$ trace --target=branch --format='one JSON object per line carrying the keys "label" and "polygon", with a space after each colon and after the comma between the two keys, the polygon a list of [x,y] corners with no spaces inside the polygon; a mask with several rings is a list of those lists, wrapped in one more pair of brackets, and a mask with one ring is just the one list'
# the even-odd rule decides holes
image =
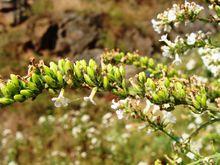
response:
{"label": "branch", "polygon": [[[109,91],[121,98],[131,97],[136,98],[147,98],[153,103],[159,105],[167,104],[178,105],[182,104],[193,107],[195,110],[200,112],[210,108],[207,102],[207,96],[211,89],[207,88],[204,84],[200,84],[191,78],[186,79],[175,76],[166,77],[167,74],[163,75],[157,76],[159,75],[154,76],[154,74],[150,76],[147,73],[143,72],[138,73],[135,77],[126,78],[126,72],[124,66],[115,66],[111,64],[107,65],[103,63],[100,67],[92,58],[88,63],[84,60],[77,61],[74,63],[66,59],[58,60],[58,63],[51,62],[49,66],[45,65],[41,60],[37,65],[34,61],[29,67],[28,75],[23,77],[11,74],[10,79],[1,85],[0,102],[1,107],[12,104],[16,102],[22,102],[30,98],[34,99],[35,98],[46,89],[50,91],[57,91],[68,86],[68,87],[72,88],[87,87],[92,88],[97,87],[97,91]],[[158,70],[157,68],[151,67],[152,73]]]}

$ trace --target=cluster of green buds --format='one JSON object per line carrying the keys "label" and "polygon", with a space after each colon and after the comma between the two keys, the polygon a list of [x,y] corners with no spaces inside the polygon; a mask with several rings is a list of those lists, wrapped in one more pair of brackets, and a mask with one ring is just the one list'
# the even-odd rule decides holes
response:
{"label": "cluster of green buds", "polygon": [[178,74],[174,68],[173,67],[169,67],[161,63],[155,63],[155,60],[152,58],[145,56],[140,56],[139,54],[135,53],[126,53],[115,51],[114,50],[112,51],[103,53],[102,58],[102,59],[105,64],[109,64],[110,63],[114,65],[132,65],[138,67],[136,68],[141,68],[145,70],[147,75],[150,77],[165,77],[163,76],[169,77],[173,77]]}
{"label": "cluster of green buds", "polygon": [[[162,107],[166,104],[172,105],[168,109],[174,109],[174,105],[184,104],[192,107],[199,112],[207,109],[207,97],[210,93],[213,95],[218,92],[211,90],[220,90],[215,88],[208,88],[204,85],[198,85],[189,78],[178,78],[175,74],[168,76],[164,74],[160,76],[154,74],[150,76],[144,71],[140,72],[135,77],[127,78],[124,65],[115,65],[102,63],[100,67],[92,58],[88,63],[84,60],[76,61],[74,63],[67,59],[61,59],[57,63],[51,62],[48,67],[42,61],[37,64],[33,62],[29,67],[28,75],[24,77],[18,76],[12,74],[7,82],[1,85],[0,102],[1,107],[17,102],[22,102],[30,98],[34,99],[38,95],[45,89],[49,90],[51,92],[56,92],[67,86],[71,88],[85,87],[94,88],[98,91],[108,91],[113,93],[121,98],[125,98],[129,97],[134,98],[145,98]],[[126,56],[121,53],[113,53],[113,61],[117,59],[119,64],[122,58],[128,59],[126,63],[130,64],[137,63],[139,59],[140,65],[143,64],[143,58],[148,62],[145,62],[146,70],[151,69],[153,73],[158,67],[152,68],[156,65],[153,59],[142,57],[135,55],[129,54]],[[119,58],[115,58],[115,56],[122,56]],[[129,59],[133,56],[133,60]],[[165,71],[169,72],[169,68]]]}

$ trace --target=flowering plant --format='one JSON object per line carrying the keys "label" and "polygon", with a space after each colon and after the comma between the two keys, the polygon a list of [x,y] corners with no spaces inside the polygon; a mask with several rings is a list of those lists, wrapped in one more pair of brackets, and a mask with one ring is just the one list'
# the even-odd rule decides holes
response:
{"label": "flowering plant", "polygon": [[[46,89],[53,94],[60,91],[59,96],[52,98],[56,107],[67,106],[71,101],[64,96],[64,88],[79,88],[86,87],[92,90],[90,96],[84,98],[84,100],[96,104],[94,97],[97,92],[101,92],[108,91],[118,96],[118,100],[112,100],[112,109],[116,110],[118,119],[136,118],[143,122],[146,129],[156,131],[160,131],[173,140],[173,148],[177,153],[167,158],[172,164],[184,164],[181,154],[191,159],[193,164],[219,162],[220,154],[217,150],[213,155],[207,156],[201,155],[198,147],[201,142],[200,140],[193,141],[193,138],[210,125],[215,132],[219,131],[219,125],[215,125],[214,123],[220,122],[220,48],[213,43],[211,34],[200,31],[187,34],[183,37],[177,36],[172,43],[168,38],[168,34],[173,28],[177,28],[181,23],[188,24],[198,20],[207,23],[219,24],[220,20],[220,2],[217,0],[209,0],[212,16],[205,18],[199,16],[205,8],[193,2],[186,2],[182,5],[175,5],[170,9],[158,15],[157,18],[152,20],[153,27],[157,33],[167,33],[161,36],[161,41],[165,44],[161,47],[163,56],[174,59],[173,64],[180,64],[182,56],[186,54],[190,54],[190,51],[196,49],[201,57],[204,64],[209,72],[208,79],[204,82],[195,75],[191,76],[177,71],[174,65],[167,65],[160,63],[156,63],[153,58],[141,56],[136,53],[126,53],[115,51],[109,51],[102,54],[100,65],[92,59],[88,62],[81,60],[73,62],[67,59],[61,59],[56,63],[52,62],[47,66],[42,60],[38,63],[32,60],[26,76],[10,75],[10,79],[6,81],[1,80],[0,105],[1,108],[16,102],[23,102],[28,99],[34,99]],[[195,123],[190,124],[188,128],[193,129],[190,134],[176,135],[172,127],[178,119],[175,115],[175,111],[180,105],[189,111],[186,111],[195,118]],[[140,72],[133,76],[128,75],[125,68],[128,64],[138,67]],[[159,160],[154,164],[160,164]],[[198,146],[193,148],[194,143]]]}

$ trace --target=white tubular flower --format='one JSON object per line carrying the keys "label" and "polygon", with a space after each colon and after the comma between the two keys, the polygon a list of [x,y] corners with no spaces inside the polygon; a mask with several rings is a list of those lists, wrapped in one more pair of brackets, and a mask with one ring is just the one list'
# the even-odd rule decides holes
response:
{"label": "white tubular flower", "polygon": [[64,89],[63,89],[59,92],[61,93],[57,96],[59,97],[56,97],[52,98],[52,100],[54,103],[55,107],[64,107],[69,106],[67,105],[71,102],[70,101],[69,99],[64,97]]}
{"label": "white tubular flower", "polygon": [[195,159],[195,155],[191,152],[189,152],[185,155],[192,160]]}
{"label": "white tubular flower", "polygon": [[168,46],[162,46],[161,49],[162,51],[162,55],[165,57],[171,58],[172,56],[170,51],[170,47]]}
{"label": "white tubular flower", "polygon": [[182,61],[179,55],[177,54],[175,54],[175,58],[173,62],[173,64],[179,65],[178,64],[182,63]]}
{"label": "white tubular flower", "polygon": [[195,33],[191,33],[187,38],[187,44],[190,45],[194,45],[195,44],[197,35]]}
{"label": "white tubular flower", "polygon": [[123,119],[124,115],[124,114],[123,110],[120,109],[116,111],[117,116],[119,120]]}
{"label": "white tubular flower", "polygon": [[87,97],[84,97],[84,101],[89,102],[90,102],[94,105],[96,105],[96,102],[94,101],[94,97],[98,89],[97,87],[94,87],[92,90],[91,94]]}

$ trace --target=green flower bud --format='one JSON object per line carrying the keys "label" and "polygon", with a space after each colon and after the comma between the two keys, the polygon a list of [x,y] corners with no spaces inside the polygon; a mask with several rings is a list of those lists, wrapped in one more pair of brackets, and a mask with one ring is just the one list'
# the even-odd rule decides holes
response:
{"label": "green flower bud", "polygon": [[78,79],[82,79],[83,77],[82,71],[79,65],[76,64],[74,67],[74,71]]}
{"label": "green flower bud", "polygon": [[43,68],[44,72],[46,75],[54,77],[55,75],[53,72],[48,66],[44,65]]}
{"label": "green flower bud", "polygon": [[124,90],[128,89],[127,88],[127,84],[126,79],[123,79],[121,85]]}
{"label": "green flower bud", "polygon": [[113,67],[114,72],[114,76],[115,80],[120,81],[121,79],[121,74],[118,68],[117,67]]}
{"label": "green flower bud", "polygon": [[155,103],[160,103],[160,101],[159,97],[156,93],[152,93],[152,98]]}
{"label": "green flower bud", "polygon": [[142,57],[141,59],[140,57],[141,66],[143,67],[147,65],[148,61],[148,57]]}
{"label": "green flower bud", "polygon": [[60,71],[57,71],[57,75],[56,73],[57,77],[57,79],[61,87],[64,85],[63,75],[62,75]]}
{"label": "green flower bud", "polygon": [[13,74],[10,74],[10,78],[13,84],[18,87],[20,85],[19,80],[17,76]]}
{"label": "green flower bud", "polygon": [[122,77],[125,77],[126,73],[125,72],[125,68],[122,66],[120,66],[119,69],[119,71]]}
{"label": "green flower bud", "polygon": [[143,85],[145,83],[147,78],[146,79],[146,75],[145,72],[141,72],[138,74],[138,78],[139,82],[141,82]]}
{"label": "green flower bud", "polygon": [[26,97],[27,98],[29,98],[33,96],[33,92],[32,91],[28,89],[23,89],[25,90],[21,90],[20,93],[22,95]]}
{"label": "green flower bud", "polygon": [[1,87],[1,92],[3,95],[3,96],[8,98],[11,97],[12,93],[11,92],[7,87],[6,85],[5,85]]}
{"label": "green flower bud", "polygon": [[84,78],[86,83],[90,86],[97,86],[95,84],[90,78],[87,74],[84,74]]}
{"label": "green flower bud", "polygon": [[89,67],[94,69],[95,70],[96,70],[98,66],[97,65],[95,61],[96,60],[90,59],[89,62]]}
{"label": "green flower bud", "polygon": [[143,90],[141,87],[136,84],[133,85],[133,86],[129,88],[129,94],[134,96],[142,94]]}
{"label": "green flower bud", "polygon": [[5,98],[0,98],[0,104],[5,105],[9,105],[15,102],[14,101],[13,99]]}
{"label": "green flower bud", "polygon": [[28,82],[27,85],[30,90],[34,91],[39,92],[39,90],[36,84],[32,82]]}
{"label": "green flower bud", "polygon": [[67,74],[71,71],[72,73],[73,69],[73,63],[71,61],[67,60],[65,61],[64,70],[65,74]]}
{"label": "green flower bud", "polygon": [[167,90],[165,89],[163,89],[159,91],[158,90],[157,94],[159,98],[160,101],[163,102],[168,100],[169,96],[169,94]]}
{"label": "green flower bud", "polygon": [[87,73],[92,80],[95,80],[95,70],[89,66],[87,68]]}
{"label": "green flower bud", "polygon": [[107,76],[104,76],[103,79],[103,85],[104,89],[108,89],[109,87],[109,81]]}
{"label": "green flower bud", "polygon": [[151,68],[153,68],[155,64],[153,59],[151,57],[148,62],[148,66]]}
{"label": "green flower bud", "polygon": [[201,108],[200,104],[196,99],[192,99],[193,105],[197,110],[200,110]]}
{"label": "green flower bud", "polygon": [[62,74],[66,73],[65,72],[64,65],[65,67],[65,61],[66,60],[62,59],[58,61],[58,67]]}
{"label": "green flower bud", "polygon": [[154,82],[151,78],[147,78],[147,80],[145,84],[146,89],[147,88],[151,88],[149,89],[154,90],[156,89],[156,86]]}
{"label": "green flower bud", "polygon": [[181,100],[185,98],[186,94],[185,89],[184,91],[183,86],[180,82],[176,82],[174,85],[174,89],[173,94],[174,95],[176,99]]}
{"label": "green flower bud", "polygon": [[83,60],[79,61],[79,63],[80,67],[84,70],[86,70],[87,66],[87,62],[84,60]]}
{"label": "green flower bud", "polygon": [[219,5],[215,5],[215,10],[218,17],[220,17],[220,6]]}
{"label": "green flower bud", "polygon": [[117,63],[121,61],[121,59],[126,55],[122,52],[118,53],[117,53],[114,58],[114,59]]}
{"label": "green flower bud", "polygon": [[56,65],[54,62],[50,62],[49,66],[50,64],[50,68],[56,75],[56,73],[58,69],[57,63]]}
{"label": "green flower bud", "polygon": [[33,73],[31,77],[32,82],[36,84],[38,87],[39,88],[41,88],[43,85],[43,83],[40,75],[38,75],[35,73]]}
{"label": "green flower bud", "polygon": [[25,101],[25,96],[21,94],[18,94],[14,96],[14,100],[17,102],[21,102]]}
{"label": "green flower bud", "polygon": [[200,102],[202,107],[205,108],[207,105],[207,96],[204,94],[202,94],[201,98],[201,102]]}
{"label": "green flower bud", "polygon": [[45,77],[44,75],[44,80],[48,86],[52,87],[56,87],[57,85],[55,84],[57,84],[55,80],[49,76],[47,74]]}
{"label": "green flower bud", "polygon": [[166,77],[164,80],[164,84],[166,88],[169,88],[170,86],[170,80]]}
{"label": "green flower bud", "polygon": [[7,89],[9,90],[12,95],[18,93],[19,89],[19,86],[17,86],[10,80],[9,80],[6,85]]}

